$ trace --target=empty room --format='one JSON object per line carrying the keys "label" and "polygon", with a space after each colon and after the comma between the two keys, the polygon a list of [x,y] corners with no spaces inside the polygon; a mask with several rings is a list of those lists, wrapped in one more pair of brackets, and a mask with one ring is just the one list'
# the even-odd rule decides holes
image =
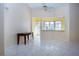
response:
{"label": "empty room", "polygon": [[79,56],[79,4],[77,3],[0,3],[0,55],[5,56]]}

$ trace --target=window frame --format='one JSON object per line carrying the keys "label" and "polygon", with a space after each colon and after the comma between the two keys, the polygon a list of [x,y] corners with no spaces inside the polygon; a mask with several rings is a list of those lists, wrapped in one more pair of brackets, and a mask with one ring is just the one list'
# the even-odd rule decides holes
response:
{"label": "window frame", "polygon": [[[55,30],[56,24],[54,23],[58,21],[42,21],[42,22],[41,26],[41,30],[47,30],[58,31],[65,31],[63,30],[62,29],[62,21],[60,21],[61,23],[61,29],[59,30]],[[43,26],[45,26],[45,22],[49,22],[49,29],[47,29],[44,27],[42,27]],[[51,25],[50,24],[51,22],[54,22],[53,28],[55,29],[51,29]]]}

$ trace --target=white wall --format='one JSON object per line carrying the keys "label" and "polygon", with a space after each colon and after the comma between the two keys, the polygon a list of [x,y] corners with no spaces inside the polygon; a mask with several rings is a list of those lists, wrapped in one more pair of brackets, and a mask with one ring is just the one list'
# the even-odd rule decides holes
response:
{"label": "white wall", "polygon": [[54,14],[54,9],[53,8],[47,9],[49,10],[45,12],[42,8],[36,8],[32,9],[32,17],[53,17],[55,13]]}
{"label": "white wall", "polygon": [[75,42],[79,42],[79,4],[72,4],[68,5],[70,6],[70,41],[73,42],[74,41]]}
{"label": "white wall", "polygon": [[69,37],[68,34],[69,36],[68,30],[69,32],[69,16],[67,15],[69,15],[68,11],[69,13],[68,6],[69,5],[65,5],[65,6],[57,8],[53,8],[49,9],[46,13],[43,9],[33,9],[32,12],[32,17],[53,17],[54,16],[63,17],[64,15],[65,19],[65,31],[64,32],[60,32],[50,31],[43,31],[45,30],[41,31],[41,41],[45,43],[49,42],[47,43],[52,42],[54,41],[52,40],[63,41],[69,41]]}
{"label": "white wall", "polygon": [[[5,29],[4,27],[5,31],[4,30],[5,34],[5,47],[7,48],[11,46],[16,45],[17,39],[17,35],[16,34],[20,32],[27,32],[31,31],[31,15],[29,7],[25,4],[16,4],[12,3],[14,4],[5,4],[5,10],[4,19],[5,19],[4,23],[5,27],[4,25]],[[8,8],[8,9],[7,10],[7,8]]]}
{"label": "white wall", "polygon": [[65,10],[65,29],[67,37],[66,38],[68,41],[69,43],[70,37],[69,39],[70,32],[69,34],[70,30],[70,27],[69,29],[70,25],[70,9],[69,4],[66,4],[64,8]]}
{"label": "white wall", "polygon": [[[66,18],[68,17],[66,17],[65,16],[69,13],[66,12],[67,11],[66,6],[62,7],[55,8],[55,10],[53,11],[52,12],[56,13],[54,15],[58,17],[63,17],[65,17],[65,26],[65,31],[64,32],[60,31],[61,32],[57,31],[41,31],[41,35],[42,41],[46,43],[47,42],[48,43],[52,43],[54,41],[60,42],[63,41],[63,42],[67,41],[68,42],[69,41],[68,32],[68,21],[70,21]],[[66,10],[65,12],[65,8]],[[50,11],[49,13],[51,13]],[[66,14],[65,15],[65,13],[66,13]]]}
{"label": "white wall", "polygon": [[4,5],[0,3],[0,56],[3,55],[4,55]]}

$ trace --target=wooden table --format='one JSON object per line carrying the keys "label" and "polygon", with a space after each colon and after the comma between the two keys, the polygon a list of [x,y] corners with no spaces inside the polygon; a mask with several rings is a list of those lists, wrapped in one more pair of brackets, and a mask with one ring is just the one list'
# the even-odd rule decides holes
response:
{"label": "wooden table", "polygon": [[24,43],[26,46],[26,35],[29,41],[29,35],[31,35],[31,33],[33,38],[33,33],[34,32],[28,32],[24,33],[17,33],[17,44],[19,44],[20,36],[24,36]]}

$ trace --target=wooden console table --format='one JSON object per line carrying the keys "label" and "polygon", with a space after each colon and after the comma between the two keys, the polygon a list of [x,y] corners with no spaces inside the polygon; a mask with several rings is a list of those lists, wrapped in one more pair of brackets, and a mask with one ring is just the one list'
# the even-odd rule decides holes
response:
{"label": "wooden console table", "polygon": [[31,33],[33,38],[33,33],[34,32],[28,32],[24,33],[17,33],[17,44],[19,44],[20,36],[24,36],[24,43],[26,46],[26,35],[29,41],[29,35],[31,35]]}

